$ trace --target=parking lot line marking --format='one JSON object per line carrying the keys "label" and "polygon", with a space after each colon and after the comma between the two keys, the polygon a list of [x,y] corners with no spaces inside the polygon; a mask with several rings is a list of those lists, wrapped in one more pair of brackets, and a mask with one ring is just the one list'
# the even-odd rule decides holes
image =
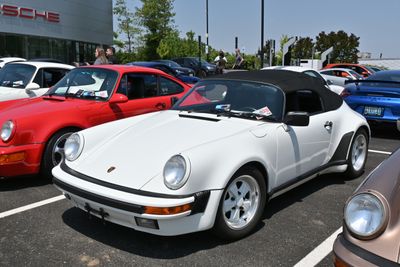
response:
{"label": "parking lot line marking", "polygon": [[64,195],[60,195],[58,196],[41,201],[34,203],[21,207],[4,212],[0,213],[0,218],[3,218],[9,216],[35,208],[41,206],[55,202],[66,198],[65,197]]}
{"label": "parking lot line marking", "polygon": [[338,229],[330,236],[317,247],[313,250],[295,265],[293,266],[296,267],[308,267],[317,265],[320,261],[326,257],[332,250],[334,241],[339,233],[342,232],[342,227]]}
{"label": "parking lot line marking", "polygon": [[393,153],[391,152],[381,151],[377,150],[373,150],[369,149],[368,151],[373,153],[377,153],[381,154],[390,155]]}

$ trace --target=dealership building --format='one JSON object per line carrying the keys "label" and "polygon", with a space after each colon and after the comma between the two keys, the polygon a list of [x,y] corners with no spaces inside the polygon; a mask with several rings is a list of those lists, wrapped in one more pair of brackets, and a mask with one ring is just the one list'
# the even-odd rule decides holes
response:
{"label": "dealership building", "polygon": [[4,0],[0,0],[0,57],[12,56],[30,59],[35,58],[51,58],[59,60],[66,63],[92,61],[94,60],[94,51],[96,46],[104,46],[111,45],[113,40],[113,23],[112,0]]}

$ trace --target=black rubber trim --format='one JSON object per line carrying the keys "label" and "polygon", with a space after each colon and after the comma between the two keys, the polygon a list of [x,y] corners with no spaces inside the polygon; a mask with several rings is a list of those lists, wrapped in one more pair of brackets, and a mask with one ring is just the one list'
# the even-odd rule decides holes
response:
{"label": "black rubber trim", "polygon": [[340,160],[347,160],[347,154],[351,141],[352,137],[354,133],[355,132],[351,131],[343,135],[341,141],[340,141],[338,146],[330,161],[331,162],[337,161]]}
{"label": "black rubber trim", "polygon": [[197,116],[193,115],[179,114],[179,117],[188,118],[203,120],[216,122],[220,121],[220,119],[212,118]]}
{"label": "black rubber trim", "polygon": [[399,264],[395,262],[389,260],[380,256],[370,252],[358,246],[357,246],[346,239],[344,237],[342,234],[339,234],[337,238],[340,243],[348,250],[359,257],[377,266],[394,267],[399,267]]}
{"label": "black rubber trim", "polygon": [[[70,185],[54,177],[53,178],[53,183],[61,189],[68,193],[70,193],[95,202],[111,207],[139,214],[144,214],[145,207],[140,205],[124,202],[118,200],[112,199],[89,192]],[[210,194],[210,191],[202,191],[192,195],[194,198],[192,205],[190,216],[191,215],[199,213],[204,212],[208,202]]]}
{"label": "black rubber trim", "polygon": [[92,201],[111,207],[131,212],[139,214],[143,214],[144,212],[144,206],[137,205],[120,201],[102,196],[92,193],[83,190],[70,185],[63,182],[53,177],[53,183],[61,189],[66,191],[67,192]]}
{"label": "black rubber trim", "polygon": [[316,174],[330,167],[343,165],[346,164],[347,164],[347,160],[340,160],[333,162],[329,162],[326,164],[321,166],[302,175],[297,177],[296,178],[285,183],[272,190],[269,194],[271,196],[276,193],[288,187],[310,177],[311,176]]}
{"label": "black rubber trim", "polygon": [[195,194],[195,200],[192,207],[191,214],[189,215],[191,215],[204,212],[208,203],[208,202],[210,195],[210,191],[203,191]]}
{"label": "black rubber trim", "polygon": [[75,177],[92,183],[113,189],[121,191],[138,195],[145,196],[160,198],[173,198],[175,199],[192,197],[193,195],[194,194],[188,195],[175,195],[163,194],[146,191],[135,189],[128,187],[123,186],[108,182],[91,177],[76,171],[72,169],[65,164],[65,161],[62,161],[60,166],[63,171]]}

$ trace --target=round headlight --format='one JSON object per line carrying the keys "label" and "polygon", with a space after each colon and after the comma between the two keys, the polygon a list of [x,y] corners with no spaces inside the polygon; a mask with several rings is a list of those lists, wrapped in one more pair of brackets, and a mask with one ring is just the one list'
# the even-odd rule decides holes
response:
{"label": "round headlight", "polygon": [[12,138],[14,131],[15,125],[13,121],[9,120],[9,121],[4,122],[2,126],[0,136],[1,134],[1,139],[5,142],[10,140]]}
{"label": "round headlight", "polygon": [[70,161],[73,161],[79,157],[83,149],[84,143],[83,135],[82,137],[79,133],[74,133],[70,136],[69,136],[65,143],[64,150],[64,154],[66,159]]}
{"label": "round headlight", "polygon": [[348,202],[345,208],[344,213],[344,217],[346,225],[351,233],[358,238],[373,238],[376,234],[382,230],[386,221],[386,215],[385,210],[383,204],[380,199],[373,195],[368,193],[363,193],[355,196]]}
{"label": "round headlight", "polygon": [[182,155],[175,155],[168,160],[164,167],[163,174],[164,178],[164,182],[167,187],[171,189],[176,190],[182,187],[186,182],[189,176],[190,170],[189,160],[185,159]]}

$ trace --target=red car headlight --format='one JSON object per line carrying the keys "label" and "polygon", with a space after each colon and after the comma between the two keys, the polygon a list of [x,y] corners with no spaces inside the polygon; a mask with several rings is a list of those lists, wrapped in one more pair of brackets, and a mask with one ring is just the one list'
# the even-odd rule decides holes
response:
{"label": "red car headlight", "polygon": [[13,120],[9,120],[5,122],[4,122],[1,129],[0,136],[3,142],[6,142],[12,139],[12,138],[15,133],[15,131],[16,127],[15,122],[11,121]]}

